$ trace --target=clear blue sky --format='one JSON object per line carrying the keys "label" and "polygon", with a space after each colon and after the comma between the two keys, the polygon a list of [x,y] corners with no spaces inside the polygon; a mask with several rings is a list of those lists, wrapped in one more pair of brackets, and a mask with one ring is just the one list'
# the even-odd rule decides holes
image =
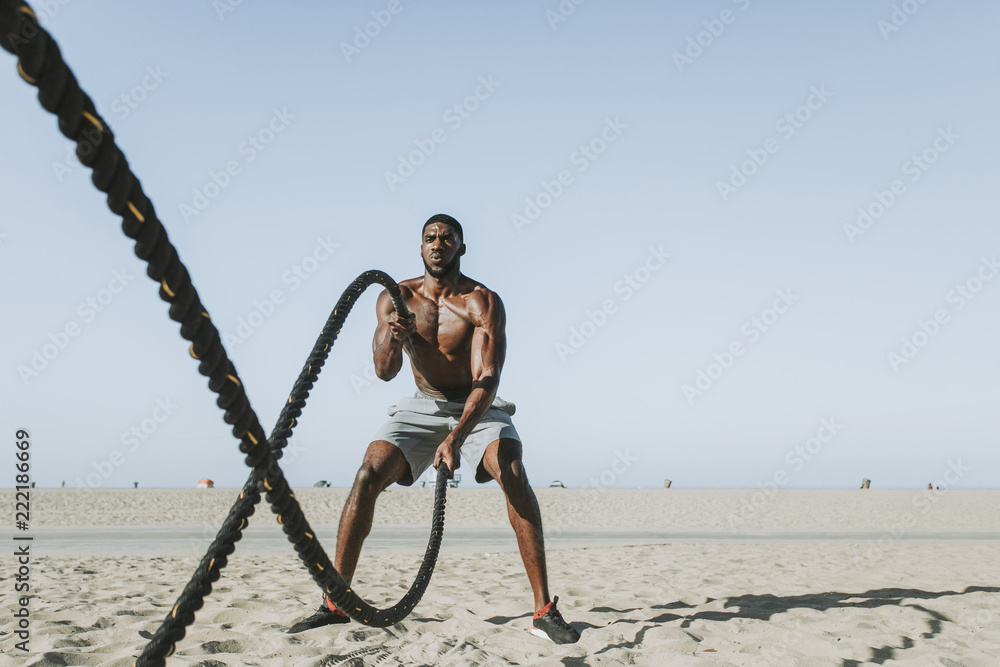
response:
{"label": "clear blue sky", "polygon": [[[996,187],[1000,173],[998,5],[981,0],[962,3],[718,1],[707,3],[437,2],[300,3],[282,10],[261,2],[92,2],[50,3],[43,19],[141,178],[220,330],[253,334],[228,348],[268,431],[339,293],[363,269],[380,268],[399,280],[420,274],[419,227],[426,217],[444,211],[463,221],[468,248],[462,271],[500,293],[508,312],[508,357],[499,393],[514,402],[532,482],[615,486],[752,487],[777,478],[786,487],[854,487],[869,476],[877,487],[919,487],[946,477],[953,488],[998,486],[1000,285]],[[4,51],[0,56],[0,273],[5,321],[0,349],[0,425],[33,431],[33,477],[41,487],[95,481],[102,487],[189,486],[206,475],[225,487],[241,485],[248,472],[186,345],[85,169],[67,160],[69,145]],[[365,379],[374,321],[374,288],[350,317],[300,421],[286,471],[293,485],[348,484],[388,405],[414,389],[407,372],[388,384]]]}

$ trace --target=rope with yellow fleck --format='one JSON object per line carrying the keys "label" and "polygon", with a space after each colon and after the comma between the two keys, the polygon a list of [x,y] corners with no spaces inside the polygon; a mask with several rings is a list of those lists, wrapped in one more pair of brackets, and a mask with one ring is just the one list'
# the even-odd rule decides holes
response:
{"label": "rope with yellow fleck", "polygon": [[41,106],[58,117],[60,131],[77,144],[76,153],[82,164],[93,170],[92,181],[106,195],[109,210],[122,218],[122,231],[135,242],[134,253],[147,263],[146,275],[160,284],[159,297],[170,304],[169,317],[180,324],[180,335],[191,343],[189,354],[199,362],[198,371],[209,378],[208,387],[218,395],[217,405],[225,411],[224,417],[238,439],[251,475],[201,563],[169,614],[135,663],[140,667],[160,666],[171,655],[220,575],[260,499],[260,488],[308,571],[330,599],[352,619],[378,628],[399,622],[414,608],[427,586],[435,564],[443,529],[447,471],[442,465],[437,478],[431,534],[424,558],[413,585],[396,605],[385,610],[372,607],[350,589],[333,566],[308,523],[277,462],[344,321],[360,294],[375,282],[386,288],[399,315],[408,314],[397,284],[382,271],[366,271],[345,290],[318,339],[268,439],[250,403],[245,390],[214,326],[152,205],[89,96],[82,91],[56,45],[28,5],[19,0],[0,0],[0,47],[17,56],[17,70],[22,79],[38,88]]}

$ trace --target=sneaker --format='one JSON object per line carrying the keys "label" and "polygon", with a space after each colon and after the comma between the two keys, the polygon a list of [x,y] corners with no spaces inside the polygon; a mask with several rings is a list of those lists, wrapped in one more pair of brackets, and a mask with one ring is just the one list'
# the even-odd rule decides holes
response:
{"label": "sneaker", "polygon": [[303,631],[334,624],[348,623],[351,619],[336,607],[332,602],[324,598],[324,603],[314,614],[292,626],[287,632],[289,634],[295,634]]}
{"label": "sneaker", "polygon": [[533,621],[532,634],[551,641],[557,644],[567,644],[577,642],[580,637],[579,632],[567,623],[557,609],[558,596],[555,596],[551,602],[534,614]]}

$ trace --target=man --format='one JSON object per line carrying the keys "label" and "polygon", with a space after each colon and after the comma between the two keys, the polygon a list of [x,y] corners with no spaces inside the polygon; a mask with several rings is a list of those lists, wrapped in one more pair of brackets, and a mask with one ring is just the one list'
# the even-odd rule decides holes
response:
{"label": "man", "polygon": [[[379,378],[388,382],[401,370],[404,350],[409,357],[418,392],[389,410],[391,418],[378,432],[370,444],[343,510],[338,533],[335,567],[347,583],[351,583],[363,543],[371,529],[376,499],[392,483],[409,486],[430,466],[445,465],[450,477],[461,466],[459,452],[473,468],[477,483],[495,479],[506,494],[508,513],[534,596],[533,633],[559,644],[577,642],[580,634],[565,622],[556,607],[557,598],[549,599],[540,511],[521,462],[521,441],[511,421],[515,406],[496,397],[506,349],[504,307],[498,295],[460,272],[460,257],[466,253],[461,224],[449,215],[434,215],[423,225],[421,253],[425,268],[424,276],[399,283],[410,317],[399,318],[386,291],[377,301],[378,324],[373,343],[375,371]],[[292,633],[350,620],[326,598],[317,613],[289,629]]]}

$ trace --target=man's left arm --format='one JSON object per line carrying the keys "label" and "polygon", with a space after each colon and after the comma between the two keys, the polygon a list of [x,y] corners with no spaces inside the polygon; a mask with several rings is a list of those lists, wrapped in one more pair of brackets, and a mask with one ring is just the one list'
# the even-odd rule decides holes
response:
{"label": "man's left arm", "polygon": [[496,395],[506,351],[505,313],[502,301],[496,294],[487,289],[469,296],[469,317],[475,327],[471,344],[472,391],[466,400],[464,410],[458,424],[444,441],[435,454],[434,468],[443,460],[452,474],[460,464],[459,449],[491,405]]}

